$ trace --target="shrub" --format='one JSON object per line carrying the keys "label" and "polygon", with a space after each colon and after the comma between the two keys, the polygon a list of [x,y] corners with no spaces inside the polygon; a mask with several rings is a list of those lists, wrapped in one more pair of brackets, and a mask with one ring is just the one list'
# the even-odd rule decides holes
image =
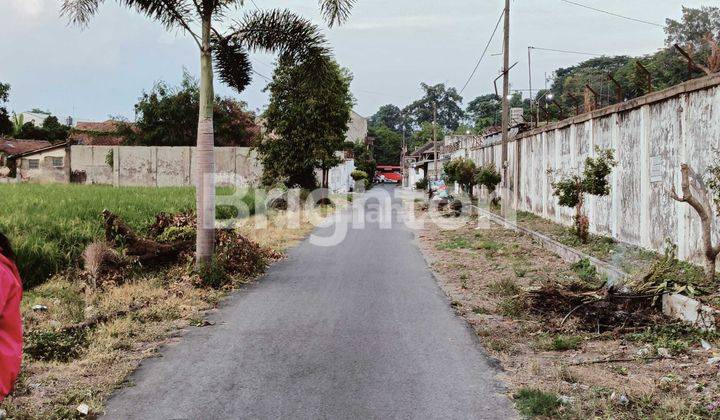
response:
{"label": "shrub", "polygon": [[600,196],[608,195],[610,191],[610,185],[607,178],[616,164],[613,150],[596,148],[596,158],[586,158],[582,177],[577,175],[563,177],[552,183],[553,195],[558,197],[558,205],[573,208],[577,211],[574,218],[577,235],[583,243],[587,243],[589,234],[588,230],[589,220],[583,212],[584,198],[585,194]]}
{"label": "shrub", "polygon": [[219,289],[230,283],[232,279],[220,262],[219,264],[217,257],[215,257],[210,262],[202,264],[196,268],[196,274],[200,277],[200,286],[210,287],[214,289]]}
{"label": "shrub", "polygon": [[544,391],[534,388],[525,387],[520,389],[515,395],[514,398],[516,405],[521,414],[528,417],[542,416],[551,417],[556,414],[556,411],[560,404],[557,397],[554,393]]}
{"label": "shrub", "polygon": [[421,190],[426,190],[428,187],[429,182],[427,178],[420,179],[422,180],[417,181],[415,185],[416,189]]}
{"label": "shrub", "polygon": [[501,181],[501,174],[498,172],[493,164],[486,164],[479,168],[476,174],[475,179],[476,184],[481,186],[485,186],[491,194],[494,192],[497,186]]}
{"label": "shrub", "polygon": [[586,258],[582,258],[582,259],[573,264],[572,264],[571,268],[577,273],[579,278],[583,281],[590,284],[596,283],[598,279],[596,267],[590,263],[590,261]]}
{"label": "shrub", "polygon": [[172,242],[184,240],[191,240],[195,238],[196,234],[196,229],[192,227],[188,226],[170,226],[161,233],[157,238],[159,242]]}
{"label": "shrub", "polygon": [[463,158],[457,158],[448,162],[443,165],[443,170],[445,173],[445,179],[448,184],[458,183],[467,194],[471,197],[474,195],[472,189],[475,184],[476,172],[476,165],[471,159]]}
{"label": "shrub", "polygon": [[368,174],[361,170],[356,170],[358,169],[351,171],[351,178],[356,181],[363,179],[368,179]]}

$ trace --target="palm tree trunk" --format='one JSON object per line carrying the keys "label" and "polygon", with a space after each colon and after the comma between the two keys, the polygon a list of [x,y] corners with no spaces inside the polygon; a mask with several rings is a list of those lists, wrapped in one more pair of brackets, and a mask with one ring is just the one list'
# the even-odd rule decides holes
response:
{"label": "palm tree trunk", "polygon": [[197,226],[196,247],[196,264],[200,265],[207,264],[213,256],[214,248],[215,201],[214,164],[214,138],[213,115],[214,98],[213,79],[212,54],[210,45],[211,33],[211,17],[204,17],[202,25],[202,39],[201,64],[199,117],[197,138],[196,193]]}

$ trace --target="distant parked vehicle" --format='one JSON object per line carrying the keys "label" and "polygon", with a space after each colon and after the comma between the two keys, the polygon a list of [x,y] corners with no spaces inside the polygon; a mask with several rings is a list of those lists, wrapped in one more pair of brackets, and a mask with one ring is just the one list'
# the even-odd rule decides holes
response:
{"label": "distant parked vehicle", "polygon": [[399,183],[402,181],[401,166],[383,165],[378,165],[376,168],[376,172],[375,179],[377,183]]}

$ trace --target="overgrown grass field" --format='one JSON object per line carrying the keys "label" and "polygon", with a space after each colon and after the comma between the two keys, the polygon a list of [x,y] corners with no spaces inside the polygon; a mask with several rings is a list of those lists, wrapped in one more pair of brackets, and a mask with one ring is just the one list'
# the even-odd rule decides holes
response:
{"label": "overgrown grass field", "polygon": [[[142,232],[154,221],[154,216],[160,212],[177,212],[195,209],[195,192],[193,187],[173,187],[163,188],[141,187],[121,187],[86,185],[57,185],[19,184],[15,185],[0,185],[0,231],[10,238],[18,257],[20,271],[26,288],[35,286],[45,281],[50,276],[78,263],[83,250],[92,240],[103,236],[101,211],[107,209],[122,217],[131,227]],[[242,199],[250,209],[254,209],[254,195],[246,194]],[[230,194],[230,189],[219,189],[218,194]],[[219,217],[229,213],[224,209],[218,209]]]}

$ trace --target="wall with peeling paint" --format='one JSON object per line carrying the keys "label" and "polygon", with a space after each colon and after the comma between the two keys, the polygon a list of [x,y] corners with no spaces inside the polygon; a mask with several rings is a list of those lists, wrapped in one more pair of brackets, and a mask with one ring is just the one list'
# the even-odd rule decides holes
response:
{"label": "wall with peeling paint", "polygon": [[[551,173],[575,174],[582,171],[585,158],[594,154],[595,147],[614,149],[618,164],[611,176],[611,194],[605,197],[590,197],[586,204],[592,232],[657,251],[662,252],[666,238],[677,244],[679,258],[698,262],[702,260],[701,235],[698,215],[686,204],[673,201],[667,192],[674,186],[680,191],[680,163],[687,162],[698,174],[703,174],[720,148],[720,74],[690,81],[672,88],[571,118],[521,134],[508,144],[510,181],[518,210],[528,211],[566,225],[572,225],[573,209],[558,206],[550,185],[555,176]],[[467,151],[477,164],[492,163],[500,168],[501,147],[498,135],[486,139],[485,145]]]}
{"label": "wall with peeling paint", "polygon": [[[158,187],[195,185],[196,160],[194,147],[90,146],[71,146],[71,171],[84,171],[87,184],[102,184],[120,186],[149,186]],[[254,186],[259,184],[262,173],[262,165],[251,148],[244,147],[215,147],[216,182],[221,183],[238,184],[242,186]],[[355,167],[351,158],[329,171],[330,190],[334,192],[348,192],[351,180],[350,174]]]}
{"label": "wall with peeling paint", "polygon": [[[71,171],[85,171],[87,184],[106,184],[118,186],[189,186],[195,184],[196,155],[194,147],[90,146],[71,146]],[[215,152],[216,173],[237,178],[242,185],[257,185],[262,173],[262,166],[256,158],[255,152],[246,147],[216,147]]]}

